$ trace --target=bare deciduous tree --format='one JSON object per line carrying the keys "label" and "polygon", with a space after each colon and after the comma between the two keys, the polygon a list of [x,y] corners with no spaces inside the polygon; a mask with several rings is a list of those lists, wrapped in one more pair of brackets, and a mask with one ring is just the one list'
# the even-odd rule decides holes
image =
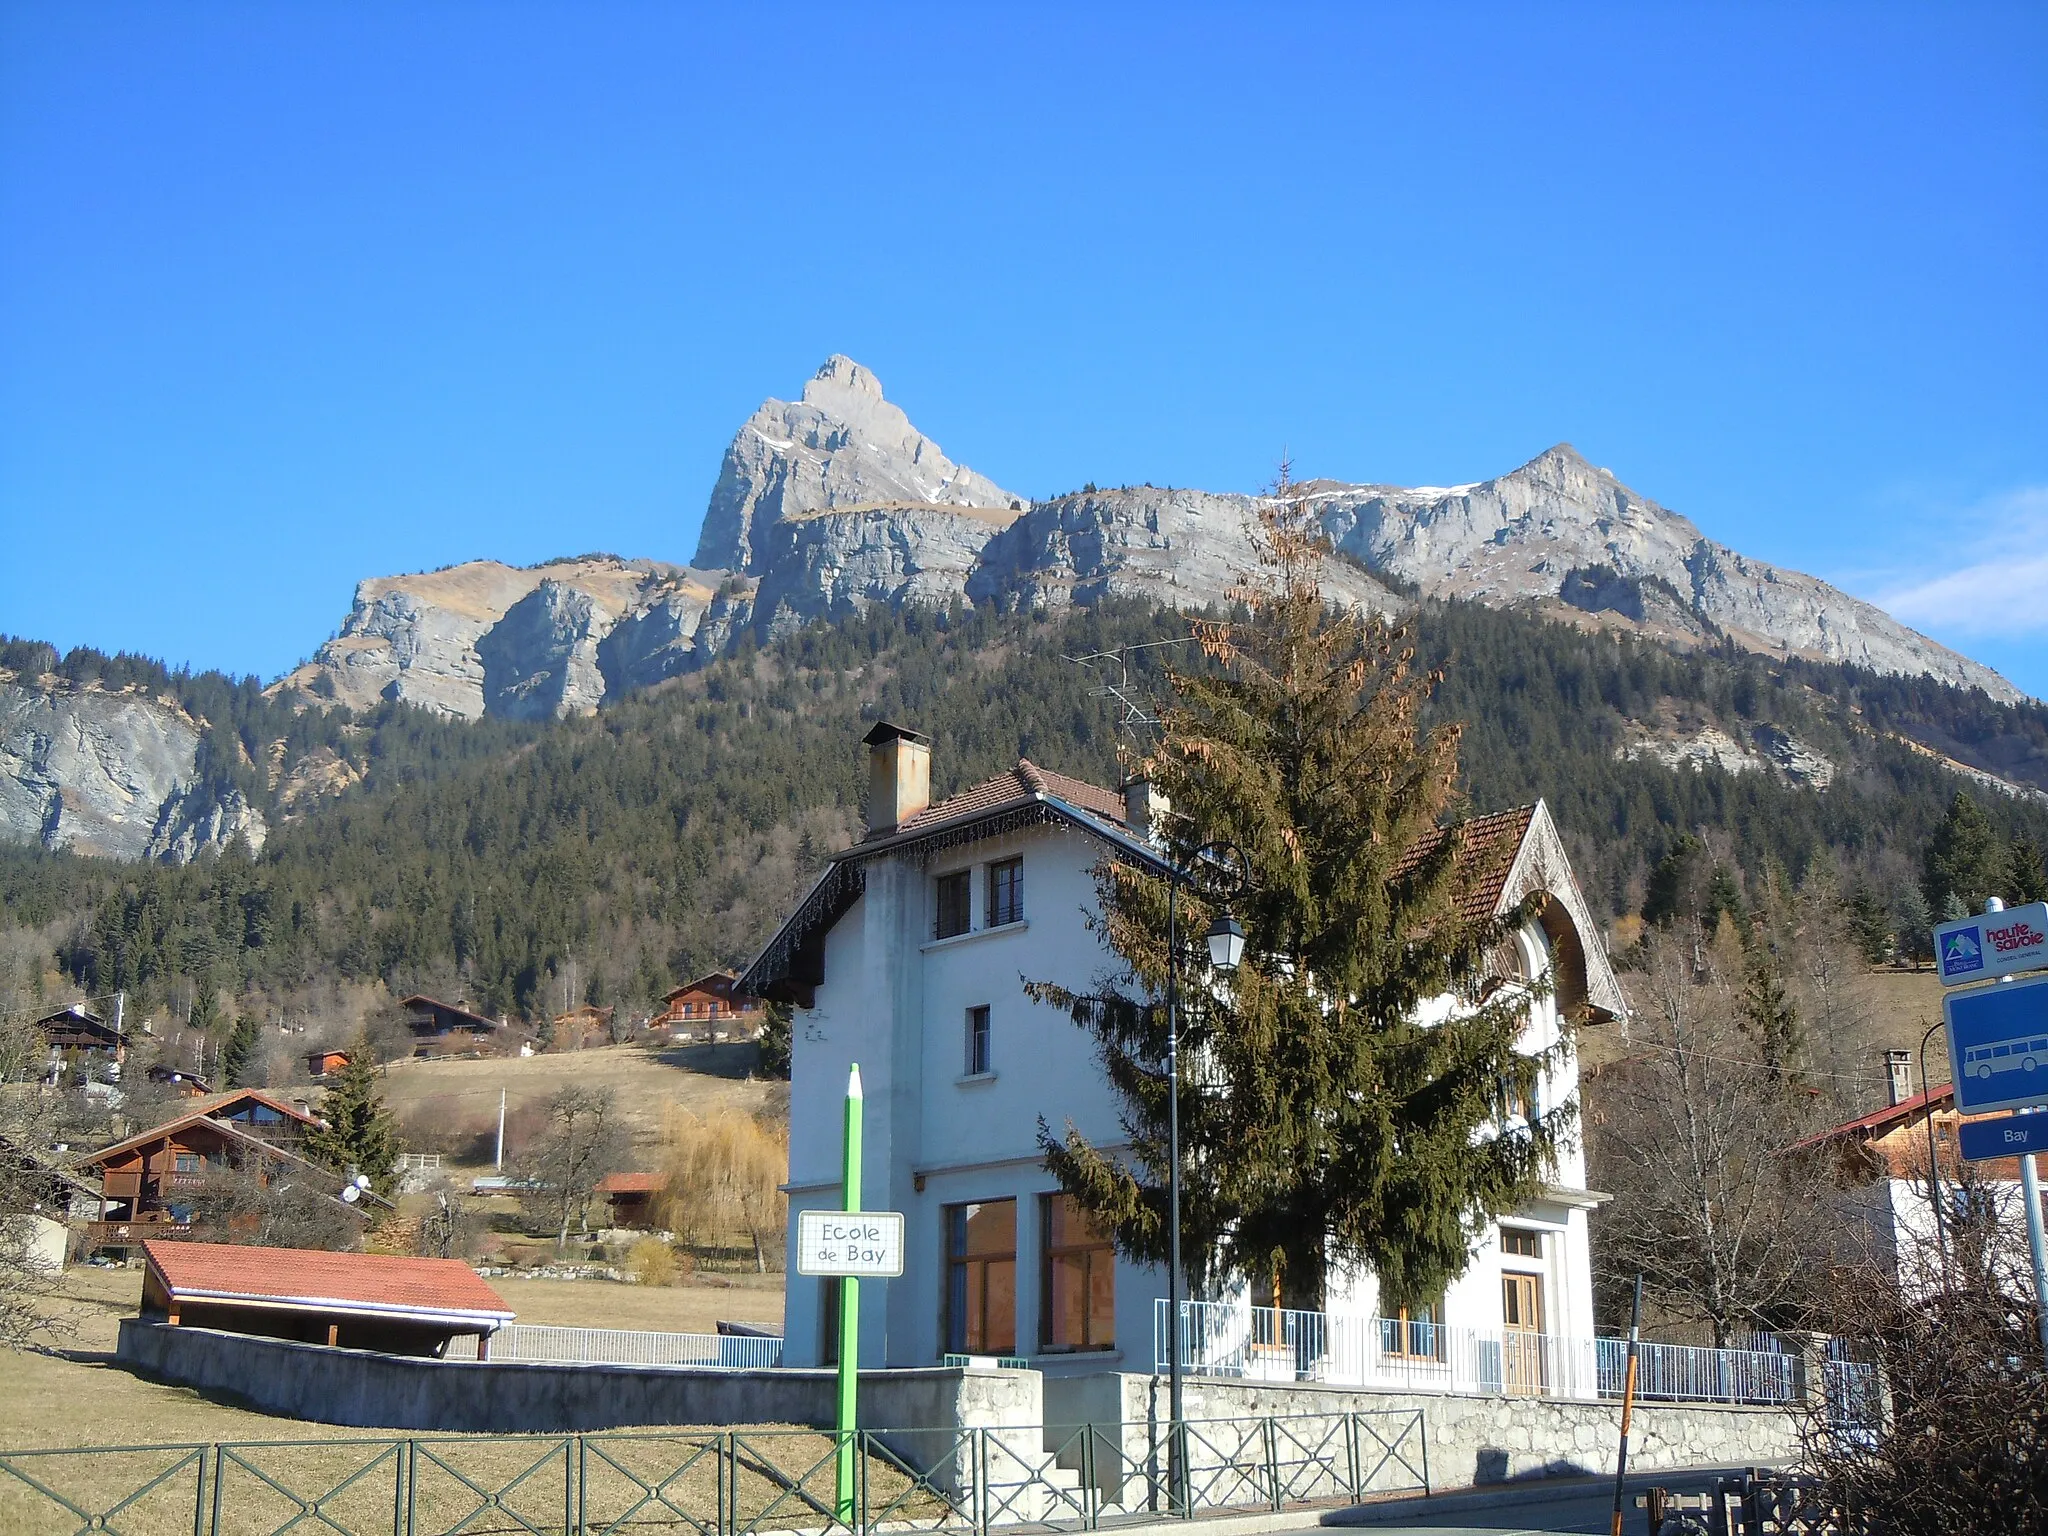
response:
{"label": "bare deciduous tree", "polygon": [[48,1305],[61,1273],[39,1250],[40,1218],[62,1220],[59,1179],[51,1152],[54,1096],[46,1093],[38,1080],[48,1053],[42,1037],[25,1015],[0,1016],[0,1346],[17,1349],[34,1346],[48,1336],[65,1331],[65,1323]]}
{"label": "bare deciduous tree", "polygon": [[1726,935],[1711,941],[1693,920],[1648,935],[1630,990],[1635,1004],[1630,1057],[1601,1071],[1589,1086],[1588,1142],[1595,1179],[1615,1196],[1602,1218],[1598,1252],[1604,1280],[1617,1289],[1642,1272],[1647,1294],[1667,1316],[1708,1323],[1720,1345],[1740,1326],[1780,1326],[1801,1301],[1816,1254],[1825,1255],[1838,1204],[1829,1172],[1818,1160],[1787,1158],[1784,1150],[1827,1119],[1820,1100],[1759,1059],[1757,1044],[1740,1026],[1744,955]]}
{"label": "bare deciduous tree", "polygon": [[192,1196],[192,1221],[209,1241],[257,1246],[335,1251],[351,1251],[362,1242],[363,1215],[338,1198],[334,1179],[323,1171],[296,1164],[270,1165],[267,1160],[239,1165],[219,1165],[209,1169]]}
{"label": "bare deciduous tree", "polygon": [[2048,1370],[2044,1370],[2018,1209],[1966,1169],[1951,1188],[1948,1249],[1937,1252],[1925,1239],[1909,1245],[1925,1251],[1875,1254],[1837,1269],[1816,1290],[1817,1322],[1837,1336],[1849,1357],[1875,1370],[1830,1365],[1826,1404],[1817,1401],[1803,1426],[1804,1463],[1821,1478],[1831,1503],[1850,1514],[1851,1527],[1920,1536],[1958,1531],[2048,1531]]}
{"label": "bare deciduous tree", "polygon": [[516,1172],[527,1183],[521,1201],[530,1219],[554,1229],[558,1250],[566,1247],[571,1224],[588,1231],[588,1211],[599,1181],[624,1166],[630,1146],[613,1093],[571,1085],[561,1088],[547,1100],[540,1130],[528,1140],[515,1161]]}

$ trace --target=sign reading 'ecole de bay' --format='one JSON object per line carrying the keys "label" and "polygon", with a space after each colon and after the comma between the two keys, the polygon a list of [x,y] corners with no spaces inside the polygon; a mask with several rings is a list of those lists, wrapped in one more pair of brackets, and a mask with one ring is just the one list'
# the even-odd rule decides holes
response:
{"label": "sign reading 'ecole de bay'", "polygon": [[797,1270],[800,1275],[869,1278],[896,1278],[904,1272],[904,1216],[897,1212],[845,1212],[807,1209],[799,1214]]}
{"label": "sign reading 'ecole de bay'", "polygon": [[1940,982],[1949,986],[1985,980],[2020,971],[2048,967],[2048,903],[2037,902],[2003,911],[1987,913],[1938,925],[1933,932]]}

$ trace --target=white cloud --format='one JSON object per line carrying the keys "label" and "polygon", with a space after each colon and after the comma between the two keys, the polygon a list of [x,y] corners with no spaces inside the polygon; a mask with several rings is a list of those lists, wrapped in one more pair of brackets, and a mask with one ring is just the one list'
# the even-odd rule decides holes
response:
{"label": "white cloud", "polygon": [[[1921,628],[1981,636],[2025,636],[2048,633],[2048,486],[2026,488],[1997,497],[1947,521],[1947,527],[1969,531],[1948,546],[1949,560],[1924,560],[1915,576],[1897,575],[1873,594],[1873,600],[1898,619]],[[1929,566],[1945,565],[1958,558],[1966,562],[1938,574],[1927,574]]]}

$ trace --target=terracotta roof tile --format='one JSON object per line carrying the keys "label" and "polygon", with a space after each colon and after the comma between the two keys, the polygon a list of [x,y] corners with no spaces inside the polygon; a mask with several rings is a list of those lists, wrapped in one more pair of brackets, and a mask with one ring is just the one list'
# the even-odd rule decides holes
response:
{"label": "terracotta roof tile", "polygon": [[1461,890],[1460,912],[1467,921],[1482,921],[1495,915],[1515,856],[1527,834],[1536,812],[1533,805],[1474,817],[1419,840],[1396,864],[1393,873],[1397,876],[1411,871],[1440,846],[1444,835],[1462,830],[1467,840],[1454,877]]}
{"label": "terracotta roof tile", "polygon": [[206,1294],[235,1296],[274,1302],[301,1302],[305,1305],[477,1313],[504,1320],[514,1315],[502,1297],[464,1262],[455,1260],[154,1240],[142,1244],[146,1260],[174,1299]]}
{"label": "terracotta roof tile", "polygon": [[1016,767],[935,804],[909,818],[886,836],[918,831],[960,817],[997,811],[1027,803],[1039,794],[1055,797],[1112,825],[1122,826],[1125,808],[1122,794],[1082,780],[1041,768],[1021,757]]}

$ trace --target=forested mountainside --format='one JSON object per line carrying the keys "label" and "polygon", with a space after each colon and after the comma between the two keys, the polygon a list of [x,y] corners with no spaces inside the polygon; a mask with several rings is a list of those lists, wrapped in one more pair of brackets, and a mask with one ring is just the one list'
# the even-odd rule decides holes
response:
{"label": "forested mountainside", "polygon": [[[266,1010],[331,977],[458,994],[492,1011],[535,1016],[559,1007],[569,976],[591,1001],[636,1003],[703,967],[746,960],[829,851],[854,836],[865,772],[858,736],[879,715],[913,723],[934,737],[934,791],[943,795],[1028,757],[1046,766],[1111,783],[1119,771],[1119,706],[1098,691],[1108,673],[1064,658],[1187,635],[1183,615],[1114,600],[1091,609],[1006,615],[915,606],[806,627],[584,717],[546,723],[456,722],[391,704],[363,716],[283,709],[248,684],[168,673],[132,658],[9,656],[171,696],[208,721],[209,759],[274,820],[255,857],[241,841],[180,868],[21,848],[0,851],[5,956],[17,993],[49,956],[79,989],[126,989],[144,1011],[199,985]],[[1922,851],[1958,787],[1970,787],[1940,753],[1966,751],[2033,785],[2048,784],[2048,709],[1835,665],[1774,661],[1729,647],[1678,653],[1628,634],[1598,633],[1462,603],[1423,602],[1410,620],[1420,661],[1444,671],[1435,710],[1464,722],[1465,788],[1475,810],[1548,798],[1594,906],[1617,918],[1642,908],[1652,868],[1683,834],[1701,834],[1719,859],[1751,876],[1775,859],[1796,877],[1820,857],[1902,930],[1926,920],[1918,888]],[[2001,838],[2048,846],[2048,796],[1979,786],[1974,792]],[[1192,645],[1132,652],[1127,691],[1157,704],[1167,664],[1199,665]],[[321,790],[304,788],[308,762],[327,766]]]}

